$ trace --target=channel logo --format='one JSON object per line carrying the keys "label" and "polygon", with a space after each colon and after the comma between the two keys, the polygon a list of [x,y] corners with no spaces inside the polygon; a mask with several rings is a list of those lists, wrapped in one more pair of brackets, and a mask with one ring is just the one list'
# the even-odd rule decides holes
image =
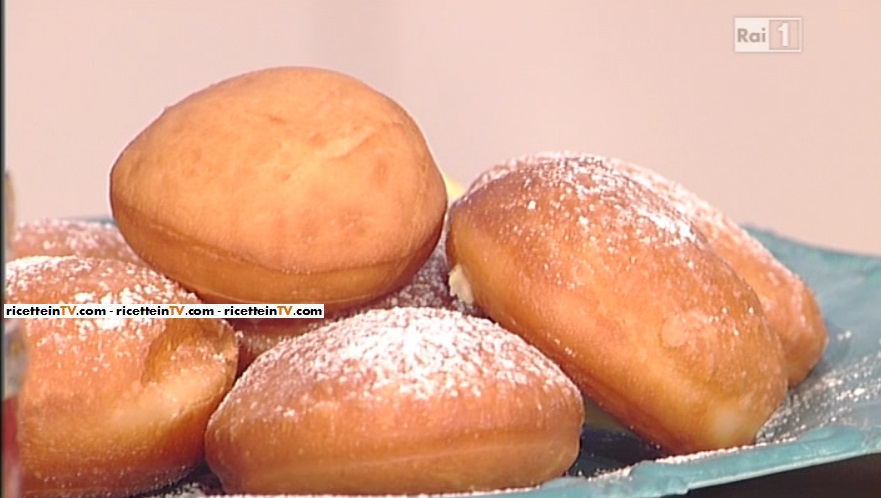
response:
{"label": "channel logo", "polygon": [[762,17],[734,17],[734,51],[740,53],[798,53],[802,51],[803,29],[802,17],[780,17],[776,18]]}

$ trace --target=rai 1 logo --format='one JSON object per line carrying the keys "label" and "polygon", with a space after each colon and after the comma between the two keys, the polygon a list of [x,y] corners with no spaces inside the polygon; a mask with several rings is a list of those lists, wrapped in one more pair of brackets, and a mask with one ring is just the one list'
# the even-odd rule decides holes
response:
{"label": "rai 1 logo", "polygon": [[779,17],[775,18],[763,17],[734,17],[734,51],[740,53],[798,53],[802,51],[803,30],[802,17]]}

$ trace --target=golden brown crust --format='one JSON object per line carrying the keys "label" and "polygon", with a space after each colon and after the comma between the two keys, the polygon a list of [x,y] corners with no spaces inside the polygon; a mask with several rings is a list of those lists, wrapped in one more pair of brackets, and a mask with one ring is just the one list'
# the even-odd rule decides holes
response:
{"label": "golden brown crust", "polygon": [[[804,379],[821,358],[828,341],[828,333],[816,299],[808,286],[774,257],[762,244],[722,212],[679,184],[645,168],[618,159],[605,159],[607,164],[653,192],[688,219],[705,236],[712,247],[753,289],[759,297],[770,328],[779,336],[783,348],[789,386],[796,385]],[[513,159],[487,170],[469,188],[473,190],[490,181],[531,162],[550,161],[563,157],[572,157],[580,155],[569,152],[547,152]]]}
{"label": "golden brown crust", "polygon": [[680,185],[644,168],[618,160],[610,160],[610,165],[656,193],[694,223],[707,238],[714,250],[733,267],[744,280],[755,290],[761,301],[769,326],[780,338],[783,349],[789,385],[794,386],[803,380],[820,360],[828,341],[828,334],[816,300],[808,286],[774,257],[762,244],[734,222],[731,218]]}
{"label": "golden brown crust", "polygon": [[[165,486],[183,477],[200,462],[203,452],[203,434],[206,422],[234,380],[237,349],[232,328],[218,319],[104,318],[88,319],[37,318],[24,320],[25,341],[29,358],[28,372],[20,398],[23,491],[29,497],[127,496]],[[196,298],[171,281],[144,267],[114,260],[70,257],[31,257],[8,263],[7,302],[28,304],[75,303],[199,303]]]}
{"label": "golden brown crust", "polygon": [[[437,241],[439,233],[426,240],[425,247],[419,247],[405,259],[384,264],[321,272],[292,272],[275,270],[247,261],[223,248],[205,246],[188,237],[172,232],[133,212],[120,209],[115,211],[115,217],[120,226],[137,227],[124,233],[131,245],[140,249],[144,260],[197,294],[207,302],[251,303],[255,302],[313,304],[324,304],[326,313],[347,309],[367,302],[400,286],[417,270]],[[266,234],[264,238],[271,239],[274,235]]]}
{"label": "golden brown crust", "polygon": [[299,493],[408,494],[450,492],[531,486],[562,474],[576,458],[584,413],[579,391],[552,362],[517,337],[488,321],[441,309],[396,308],[391,310],[373,310],[326,326],[279,345],[257,359],[243,375],[211,419],[206,435],[206,459],[228,493]]}
{"label": "golden brown crust", "polygon": [[[828,343],[828,332],[817,301],[811,289],[798,277],[781,264],[755,239],[735,225],[726,225],[727,229],[710,238],[713,247],[751,286],[759,297],[770,328],[781,339],[789,386],[795,386],[804,380],[821,359]],[[749,238],[750,242],[745,242],[738,234]]]}
{"label": "golden brown crust", "polygon": [[143,265],[143,261],[132,251],[115,226],[105,223],[90,221],[67,219],[54,219],[51,218],[18,223],[15,228],[10,247],[11,259],[35,256],[68,256],[91,257],[120,260]]}
{"label": "golden brown crust", "polygon": [[675,453],[735,446],[750,443],[763,423],[779,405],[785,393],[782,352],[778,338],[768,330],[756,295],[712,249],[696,228],[654,194],[595,159],[576,156],[526,164],[473,190],[451,207],[447,248],[451,264],[459,266],[477,303],[498,323],[520,334],[559,363],[584,391],[641,435]]}
{"label": "golden brown crust", "polygon": [[228,302],[314,302],[342,308],[362,303],[398,287],[422,265],[438,239],[446,206],[445,185],[418,127],[399,105],[361,82],[335,72],[305,68],[276,68],[245,74],[211,86],[170,107],[122,152],[111,173],[111,205],[123,236],[144,259],[209,300]]}

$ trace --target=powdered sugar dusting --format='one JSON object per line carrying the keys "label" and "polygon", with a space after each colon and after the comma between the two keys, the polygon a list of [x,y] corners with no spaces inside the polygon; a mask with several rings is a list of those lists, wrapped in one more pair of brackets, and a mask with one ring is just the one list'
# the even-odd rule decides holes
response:
{"label": "powdered sugar dusting", "polygon": [[449,268],[442,241],[435,249],[423,266],[404,287],[397,291],[368,304],[329,315],[324,319],[305,322],[299,319],[290,319],[291,327],[272,327],[281,323],[279,319],[273,319],[271,324],[264,326],[258,319],[251,322],[251,326],[234,324],[246,330],[239,333],[244,337],[241,341],[243,353],[241,357],[246,364],[249,359],[263,353],[282,340],[298,336],[327,324],[355,316],[374,309],[413,308],[433,308],[450,310],[477,317],[485,317],[483,311],[473,304],[466,303],[452,294],[447,279]]}
{"label": "powdered sugar dusting", "polygon": [[[545,153],[517,158],[490,169],[479,177],[470,187],[469,192],[477,190],[492,181],[524,167],[535,168],[535,177],[524,178],[523,186],[525,191],[534,186],[553,188],[560,192],[558,199],[551,202],[551,208],[558,209],[568,198],[573,197],[581,201],[574,206],[580,224],[587,226],[591,218],[591,213],[595,213],[603,195],[613,193],[623,202],[614,206],[621,223],[641,223],[648,220],[659,230],[673,236],[667,238],[666,243],[675,245],[681,241],[699,243],[697,232],[686,218],[670,209],[656,197],[650,189],[643,189],[626,175],[620,173],[610,166],[609,160],[601,156],[562,152],[558,153]],[[536,210],[536,200],[525,195],[527,210]],[[574,207],[569,202],[566,207]]]}
{"label": "powdered sugar dusting", "polygon": [[819,358],[827,340],[826,330],[821,318],[814,316],[819,312],[811,294],[802,281],[781,263],[757,240],[727,215],[681,185],[645,168],[618,160],[610,160],[610,166],[656,194],[683,216],[693,221],[695,225],[707,238],[712,248],[736,270],[753,288],[759,297],[770,327],[780,338],[785,352],[791,382],[799,382]]}
{"label": "powdered sugar dusting", "polygon": [[474,316],[483,316],[482,312],[474,306],[465,303],[453,296],[448,285],[447,276],[450,271],[442,241],[435,249],[421,269],[416,273],[411,281],[398,291],[387,296],[376,302],[347,314],[348,317],[369,309],[384,309],[412,307],[441,308],[455,311]]}
{"label": "powdered sugar dusting", "polygon": [[[395,308],[388,310],[372,310],[347,319],[332,323],[304,335],[282,343],[260,356],[242,376],[235,389],[280,392],[285,396],[267,396],[268,399],[287,399],[299,406],[309,406],[299,400],[311,396],[316,386],[336,386],[342,399],[383,400],[393,402],[398,399],[420,400],[468,397],[480,397],[484,387],[490,385],[496,390],[513,389],[518,386],[539,385],[546,391],[562,392],[577,397],[577,389],[556,365],[520,338],[490,321],[447,310],[427,308]],[[296,416],[285,403],[256,407],[254,417],[260,418],[259,410],[267,410],[289,416]],[[237,403],[237,397],[231,394],[223,404]]]}
{"label": "powdered sugar dusting", "polygon": [[[491,168],[480,175],[469,187],[469,191],[473,191],[528,164],[561,162],[579,159],[587,163],[601,164],[647,189],[660,197],[682,216],[697,223],[701,232],[712,240],[718,237],[722,231],[735,235],[738,243],[753,251],[765,261],[774,259],[763,246],[725,214],[682,186],[650,170],[620,160],[594,155],[589,155],[568,151],[560,152],[545,152],[514,158]],[[683,229],[683,236],[688,237],[689,226],[687,230],[682,224],[668,226],[668,228]],[[641,215],[656,216],[656,210],[642,209]],[[655,220],[659,225],[668,225],[670,220],[662,217]]]}
{"label": "powdered sugar dusting", "polygon": [[[47,297],[46,301],[34,301],[33,304],[48,303],[107,303],[130,304],[199,302],[195,295],[185,290],[177,283],[149,269],[136,265],[119,261],[98,258],[67,256],[32,256],[16,259],[6,264],[6,290],[11,299],[29,292],[36,298]],[[50,296],[69,295],[64,300],[52,301]]]}
{"label": "powdered sugar dusting", "polygon": [[[508,179],[511,184],[508,188],[517,194],[507,196],[495,210],[517,212],[522,221],[506,227],[511,243],[540,248],[543,252],[544,271],[555,278],[559,285],[574,288],[579,282],[578,276],[566,273],[565,268],[572,266],[556,241],[568,246],[581,239],[599,253],[606,253],[609,261],[616,260],[617,270],[626,271],[643,263],[635,253],[630,255],[629,263],[621,267],[617,253],[623,249],[632,250],[634,242],[655,252],[667,248],[671,258],[684,258],[688,251],[680,250],[686,245],[703,251],[708,248],[706,240],[685,217],[667,205],[650,191],[609,166],[604,157],[563,152],[517,158],[488,170],[473,183],[467,194],[455,204],[467,204],[489,184],[507,177],[516,171],[516,181]],[[695,262],[686,260],[683,264],[698,271]]]}
{"label": "powdered sugar dusting", "polygon": [[690,219],[694,220],[701,230],[711,241],[723,236],[736,238],[736,243],[744,250],[754,251],[756,257],[761,257],[765,261],[775,260],[766,249],[735,222],[721,211],[681,185],[660,175],[648,169],[616,159],[611,159],[607,164],[626,175],[634,181],[651,190],[661,197],[677,211]]}
{"label": "powdered sugar dusting", "polygon": [[[10,261],[6,266],[6,288],[7,302],[25,304],[64,304],[103,303],[107,304],[198,303],[197,298],[174,282],[142,266],[115,260],[74,257],[33,256]],[[161,319],[146,317],[111,317],[65,318],[42,317],[38,319],[26,319],[25,329],[30,339],[34,358],[54,358],[60,374],[88,378],[89,371],[95,372],[110,368],[111,360],[118,365],[126,357],[133,359],[142,355],[134,353],[137,347],[150,345],[146,338],[162,333]],[[75,362],[77,367],[62,367]]]}
{"label": "powdered sugar dusting", "polygon": [[[59,263],[59,258],[48,256],[32,256],[23,258],[7,263],[5,267],[6,285],[9,286],[11,282],[16,288],[27,289],[30,283],[39,279],[42,271],[51,271],[56,268]],[[76,263],[87,266],[88,261],[79,261]],[[7,294],[9,289],[7,286]]]}
{"label": "powdered sugar dusting", "polygon": [[656,459],[654,462],[660,464],[681,464],[700,460],[721,455],[738,453],[747,448],[754,448],[767,445],[764,442],[750,445],[717,450],[701,451],[683,455],[678,455]]}
{"label": "powdered sugar dusting", "polygon": [[70,219],[60,219],[49,218],[33,221],[21,222],[16,226],[10,248],[13,258],[41,255],[52,256],[74,256],[107,258],[143,264],[141,259],[132,250],[115,226],[104,223]]}
{"label": "powdered sugar dusting", "polygon": [[810,378],[789,393],[783,404],[767,423],[758,437],[759,441],[765,442],[778,441],[797,437],[807,430],[835,424],[862,426],[865,422],[859,417],[853,418],[853,413],[866,410],[865,406],[881,406],[881,363],[875,353],[849,362],[846,367],[825,371]]}

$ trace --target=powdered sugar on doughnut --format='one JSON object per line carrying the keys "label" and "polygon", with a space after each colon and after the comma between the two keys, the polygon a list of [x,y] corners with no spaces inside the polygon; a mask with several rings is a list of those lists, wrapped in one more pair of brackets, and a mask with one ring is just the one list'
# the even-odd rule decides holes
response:
{"label": "powdered sugar on doughnut", "polygon": [[[46,286],[47,275],[54,275],[50,279],[67,280],[65,285],[54,284],[63,289],[95,286],[98,290],[71,291],[72,299],[52,303],[104,303],[133,304],[198,302],[195,295],[183,289],[179,284],[151,270],[136,265],[111,263],[99,258],[68,256],[31,256],[14,260],[6,264],[6,290],[9,295],[16,295],[27,291],[33,287],[38,289]],[[43,291],[33,291],[43,295],[50,295],[54,292],[48,288]],[[121,288],[113,282],[131,282]]]}
{"label": "powdered sugar on doughnut", "polygon": [[[781,399],[784,388],[780,343],[769,331],[753,291],[712,248],[708,240],[689,219],[654,192],[613,167],[603,157],[566,153],[524,158],[515,167],[503,166],[500,176],[477,185],[450,208],[451,253],[467,274],[478,303],[498,322],[521,335],[550,355],[588,392],[640,434],[675,452],[737,444],[747,441]],[[699,409],[707,416],[693,426],[683,421]],[[706,411],[705,401],[716,395],[721,402]]]}
{"label": "powdered sugar on doughnut", "polygon": [[[736,223],[732,218],[680,184],[668,179],[653,171],[621,160],[595,155],[582,154],[569,151],[545,152],[513,158],[491,168],[480,175],[469,187],[469,191],[473,191],[524,166],[543,163],[564,163],[568,161],[579,161],[585,163],[598,164],[615,171],[617,175],[625,177],[650,191],[683,217],[691,222],[707,238],[711,245],[720,240],[735,246],[755,260],[758,264],[767,265],[775,270],[768,273],[767,278],[772,279],[776,278],[775,272],[783,278],[797,278],[787,269],[758,241]],[[795,309],[801,309],[802,305],[799,301],[802,297],[801,292],[789,292]],[[761,295],[765,309],[779,305],[773,300]],[[651,216],[655,213],[655,209],[641,209],[641,214]],[[656,219],[660,225],[667,224],[667,219]],[[579,219],[586,224],[587,218]]]}
{"label": "powdered sugar on doughnut", "polygon": [[[388,310],[371,310],[278,344],[251,364],[209,420],[206,436],[206,461],[229,492],[292,493],[411,494],[522,486],[543,482],[564,472],[577,455],[578,439],[584,419],[583,401],[577,388],[554,363],[520,338],[490,321],[438,308],[396,308]],[[545,470],[521,463],[537,454],[543,455]],[[332,480],[341,474],[350,479],[341,486]]]}
{"label": "powdered sugar on doughnut", "polygon": [[[236,346],[231,330],[222,321],[208,319],[174,320],[161,317],[124,317],[111,314],[99,317],[27,317],[23,319],[23,338],[28,358],[27,381],[21,391],[20,406],[23,425],[32,429],[22,440],[22,451],[33,463],[29,478],[39,492],[57,495],[134,495],[181,480],[201,459],[204,422],[233,382]],[[113,259],[37,256],[7,262],[6,302],[19,304],[110,303],[121,304],[198,303],[198,299],[167,278],[143,266]]]}
{"label": "powdered sugar on doughnut", "polygon": [[[750,258],[758,265],[765,265],[769,270],[763,276],[781,286],[790,285],[789,289],[777,297],[759,293],[765,312],[779,306],[788,306],[795,310],[801,310],[805,307],[801,301],[804,296],[802,290],[795,287],[797,277],[771,254],[761,243],[742,228],[730,217],[681,185],[645,168],[618,160],[610,160],[610,166],[624,173],[636,182],[653,191],[684,216],[692,220],[718,251],[721,244],[729,245]],[[808,327],[805,315],[800,315],[800,326]],[[791,301],[787,303],[781,302],[780,297]],[[723,248],[721,255],[726,255]],[[788,285],[785,281],[791,281]]]}
{"label": "powdered sugar on doughnut", "polygon": [[471,316],[484,317],[483,312],[473,304],[468,304],[452,295],[447,280],[449,269],[442,243],[432,253],[424,265],[403,288],[378,300],[366,305],[332,314],[323,319],[316,320],[284,319],[263,320],[255,319],[248,324],[245,320],[234,322],[234,326],[241,328],[243,351],[247,351],[245,359],[261,354],[283,340],[304,334],[327,324],[352,317],[374,309],[415,308],[431,308],[452,310]]}
{"label": "powdered sugar on doughnut", "polygon": [[[624,203],[613,206],[618,216],[618,223],[641,223],[648,221],[661,232],[670,235],[665,241],[671,245],[686,242],[698,243],[698,236],[692,225],[683,217],[674,212],[648,192],[636,185],[627,177],[610,168],[605,158],[598,156],[560,153],[556,154],[543,154],[511,161],[486,173],[477,180],[472,188],[476,190],[494,179],[499,178],[521,167],[535,167],[535,178],[528,176],[524,179],[524,188],[541,185],[561,191],[558,202],[550,201],[551,209],[561,210],[561,203],[571,196],[580,202],[574,206],[579,224],[586,227],[590,224],[591,216],[596,210],[596,203],[603,203],[602,196],[612,193],[622,199]],[[531,210],[536,209],[536,200],[528,199],[526,207]],[[646,229],[646,236],[651,237]]]}
{"label": "powdered sugar on doughnut", "polygon": [[115,226],[104,223],[80,220],[48,218],[34,221],[21,222],[15,228],[12,238],[10,249],[14,257],[25,257],[37,255],[62,256],[102,257],[140,263],[140,259],[129,246]]}
{"label": "powdered sugar on doughnut", "polygon": [[[546,390],[561,390],[575,396],[577,389],[556,365],[517,336],[486,320],[447,310],[426,308],[396,308],[389,310],[373,310],[327,325],[300,337],[282,343],[258,358],[242,376],[237,387],[257,392],[266,389],[283,392],[293,400],[309,395],[316,385],[338,390],[343,398],[382,399],[386,397],[416,399],[479,397],[483,386],[490,385],[496,390],[538,383]],[[280,405],[264,408],[284,412],[288,408]],[[236,401],[231,397],[224,403]]]}
{"label": "powdered sugar on doughnut", "polygon": [[748,246],[757,246],[757,250],[767,254],[767,258],[772,258],[763,247],[743,230],[728,216],[682,186],[650,170],[619,160],[596,155],[582,154],[569,151],[560,152],[543,152],[531,155],[526,155],[511,159],[493,167],[483,173],[474,181],[469,190],[476,190],[487,183],[529,164],[548,163],[562,163],[568,161],[578,161],[589,164],[596,164],[618,171],[622,175],[642,186],[659,196],[674,209],[688,219],[698,219],[701,223],[701,231],[712,239],[723,229],[739,234],[738,240]]}
{"label": "powdered sugar on doughnut", "polygon": [[474,316],[482,316],[482,312],[472,305],[466,304],[452,295],[447,282],[447,276],[450,270],[442,242],[435,249],[421,269],[416,273],[411,281],[400,290],[387,296],[372,304],[359,309],[351,314],[363,312],[367,309],[388,309],[402,307],[447,309]]}
{"label": "powdered sugar on doughnut", "polygon": [[[705,236],[712,249],[731,266],[755,291],[759,298],[770,328],[780,336],[786,356],[790,383],[799,383],[819,359],[829,338],[816,299],[808,286],[783,264],[754,237],[723,212],[680,184],[648,169],[618,159],[601,159],[604,164],[648,190],[689,221]],[[499,178],[524,165],[542,161],[558,161],[564,158],[591,157],[569,152],[548,152],[515,159],[490,169],[479,178],[471,189],[478,188],[492,179]]]}
{"label": "powdered sugar on doughnut", "polygon": [[244,320],[233,321],[233,326],[240,329],[243,365],[247,365],[251,358],[258,356],[283,340],[298,336],[330,323],[358,315],[373,309],[411,308],[433,308],[457,311],[470,316],[485,317],[484,313],[475,305],[466,303],[453,295],[447,282],[449,268],[442,242],[435,249],[422,267],[403,288],[378,300],[362,306],[328,315],[325,319],[311,320],[294,319]]}
{"label": "powdered sugar on doughnut", "polygon": [[770,328],[776,332],[781,339],[786,357],[790,384],[798,384],[819,359],[828,339],[818,306],[810,290],[802,281],[779,261],[755,238],[742,228],[730,217],[681,185],[645,168],[618,160],[608,160],[608,165],[654,193],[696,226],[707,238],[713,249],[735,269],[738,273],[755,291],[759,297]]}
{"label": "powdered sugar on doughnut", "polygon": [[699,224],[701,231],[711,240],[718,238],[722,232],[726,232],[729,237],[735,237],[737,244],[754,253],[765,262],[776,261],[766,249],[727,215],[681,185],[662,176],[648,169],[622,161],[613,159],[608,161],[609,166],[625,174],[634,181],[653,191],[667,202],[678,212]]}
{"label": "powdered sugar on doughnut", "polygon": [[[497,210],[518,213],[524,223],[513,223],[499,228],[510,244],[523,245],[533,250],[544,266],[544,271],[555,279],[559,285],[574,289],[584,278],[571,272],[585,265],[571,263],[572,254],[562,254],[560,245],[571,245],[571,241],[584,240],[598,253],[608,253],[611,267],[604,270],[630,271],[631,267],[644,269],[651,261],[636,261],[640,258],[656,259],[651,254],[666,248],[673,258],[687,259],[688,251],[679,250],[686,245],[705,250],[707,242],[688,220],[647,189],[607,165],[604,157],[561,153],[518,158],[491,170],[476,180],[470,190],[458,203],[467,204],[489,184],[507,180],[510,184],[503,188],[512,193],[502,198]],[[620,257],[614,256],[625,247],[630,254],[629,264],[622,266]],[[652,251],[641,254],[634,250],[634,242]],[[697,271],[696,263],[688,259],[684,264]],[[506,179],[514,170],[518,172],[516,180]]]}
{"label": "powdered sugar on doughnut", "polygon": [[[582,291],[588,300],[612,299],[621,302],[652,287],[659,294],[656,300],[640,304],[662,319],[654,330],[662,345],[692,359],[708,374],[728,363],[725,348],[736,348],[746,323],[750,324],[750,335],[764,333],[752,316],[758,311],[757,301],[728,265],[712,250],[708,241],[687,218],[650,190],[629,178],[626,174],[610,167],[603,157],[562,153],[518,159],[520,165],[475,188],[454,204],[453,210],[461,209],[462,223],[480,226],[483,236],[498,246],[511,249],[501,253],[516,285],[525,296],[520,306],[533,305],[532,288],[540,287],[544,293]],[[703,345],[717,334],[733,338],[712,349]]]}
{"label": "powdered sugar on doughnut", "polygon": [[[90,303],[114,304],[197,303],[197,298],[172,281],[146,268],[130,263],[96,258],[33,256],[12,261],[6,264],[6,293],[9,303],[34,304],[67,304]],[[106,355],[129,356],[133,351],[121,344],[150,344],[144,337],[160,334],[162,318],[140,317],[63,318],[41,318],[30,327],[32,336],[37,335],[33,346],[45,351],[44,355],[62,355],[68,362],[72,358],[85,369],[97,371],[110,363]],[[78,354],[87,348],[92,354]]]}

